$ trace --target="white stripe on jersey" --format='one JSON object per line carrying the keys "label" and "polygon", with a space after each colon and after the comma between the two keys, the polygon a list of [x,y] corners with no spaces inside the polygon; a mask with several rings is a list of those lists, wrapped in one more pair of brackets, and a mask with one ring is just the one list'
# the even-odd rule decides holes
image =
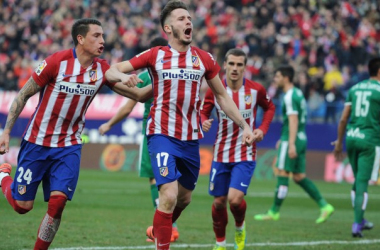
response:
{"label": "white stripe on jersey", "polygon": [[[168,131],[168,135],[172,137],[175,137],[176,122],[177,113],[176,115],[177,97],[178,92],[179,80],[177,79],[171,79],[170,90],[169,115],[168,113],[168,128],[167,126]],[[172,49],[171,68],[178,68],[179,62],[179,55],[178,51]],[[161,119],[160,123],[162,124],[163,122]]]}

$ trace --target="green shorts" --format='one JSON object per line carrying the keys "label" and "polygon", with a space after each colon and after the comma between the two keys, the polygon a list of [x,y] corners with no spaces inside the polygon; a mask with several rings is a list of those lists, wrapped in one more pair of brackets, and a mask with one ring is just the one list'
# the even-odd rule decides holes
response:
{"label": "green shorts", "polygon": [[139,176],[141,177],[154,178],[153,169],[152,171],[151,161],[147,145],[147,140],[146,131],[147,121],[145,118],[143,121],[143,126],[142,130],[143,136],[143,140],[141,144],[140,145],[140,150],[139,169]]}
{"label": "green shorts", "polygon": [[373,181],[377,181],[379,171],[380,151],[380,146],[369,144],[363,141],[363,140],[347,137],[346,141],[346,145],[348,157],[352,168],[355,179],[367,181],[371,180]]}
{"label": "green shorts", "polygon": [[295,143],[297,153],[297,157],[293,159],[290,159],[288,155],[288,141],[281,141],[278,151],[277,160],[276,165],[278,169],[288,171],[286,172],[299,173],[305,173],[306,167],[306,150],[307,142],[308,141],[304,140],[297,139]]}

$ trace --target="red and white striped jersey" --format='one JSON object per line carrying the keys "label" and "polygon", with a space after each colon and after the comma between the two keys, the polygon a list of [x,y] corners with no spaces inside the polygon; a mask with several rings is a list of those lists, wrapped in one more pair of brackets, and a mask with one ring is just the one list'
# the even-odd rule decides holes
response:
{"label": "red and white striped jersey", "polygon": [[87,68],[82,68],[76,54],[75,49],[70,49],[55,53],[43,60],[32,75],[35,82],[42,88],[40,92],[39,101],[35,111],[30,120],[24,135],[24,139],[32,143],[49,147],[63,147],[77,144],[81,144],[81,133],[84,127],[85,119],[85,114],[91,102],[101,87],[106,84],[112,88],[114,84],[109,83],[104,76],[109,67],[108,63],[102,59],[95,58],[91,66]]}
{"label": "red and white striped jersey", "polygon": [[[242,129],[230,119],[225,114],[218,104],[212,91],[209,89],[206,94],[201,109],[202,122],[209,118],[214,107],[216,107],[217,114],[219,123],[216,138],[214,145],[214,161],[228,163],[246,161],[251,161],[256,159],[256,143],[249,147],[242,143]],[[264,115],[262,123],[259,128],[266,134],[275,112],[275,107],[271,100],[267,94],[265,89],[261,84],[244,78],[242,87],[237,91],[235,92],[230,89],[224,80],[227,93],[233,100],[237,106],[242,116],[253,131],[256,127],[255,123],[257,110],[257,106],[261,106],[264,111]]]}
{"label": "red and white striped jersey", "polygon": [[131,59],[130,62],[135,70],[147,67],[152,81],[154,98],[147,124],[147,135],[160,134],[176,138],[183,141],[200,139],[204,136],[201,128],[199,111],[201,103],[199,96],[200,88],[203,76],[208,80],[214,78],[218,73],[220,68],[213,58],[212,55],[198,48],[190,46],[187,52],[179,52],[168,46],[158,46],[145,51]]}

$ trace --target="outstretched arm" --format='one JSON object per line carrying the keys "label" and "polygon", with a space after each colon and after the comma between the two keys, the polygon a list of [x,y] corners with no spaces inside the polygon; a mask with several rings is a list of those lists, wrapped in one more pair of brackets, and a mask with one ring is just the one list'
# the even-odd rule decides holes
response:
{"label": "outstretched arm", "polygon": [[142,88],[132,87],[128,87],[124,85],[120,82],[118,82],[113,86],[112,90],[117,93],[121,95],[129,98],[139,102],[145,102],[153,97],[153,92],[151,84]]}
{"label": "outstretched arm", "polygon": [[36,83],[31,76],[24,86],[19,92],[12,103],[9,112],[3,133],[0,137],[0,154],[3,154],[9,151],[9,143],[10,133],[17,119],[21,113],[25,106],[25,105],[29,98],[41,90],[41,87]]}
{"label": "outstretched arm", "polygon": [[103,124],[99,127],[99,131],[101,135],[103,135],[110,130],[112,126],[119,122],[123,119],[129,116],[129,115],[135,106],[137,102],[131,99],[129,99],[126,103],[126,104],[122,106],[114,116],[107,122]]}
{"label": "outstretched arm", "polygon": [[221,108],[231,120],[233,120],[243,131],[243,143],[250,146],[255,140],[253,135],[251,129],[242,116],[239,111],[236,105],[227,93],[218,75],[213,78],[207,81],[219,104]]}

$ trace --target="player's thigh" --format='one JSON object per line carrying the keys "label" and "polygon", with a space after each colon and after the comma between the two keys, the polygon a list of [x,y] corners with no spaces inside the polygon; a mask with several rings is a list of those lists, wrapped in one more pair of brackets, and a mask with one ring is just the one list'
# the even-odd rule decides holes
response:
{"label": "player's thigh", "polygon": [[145,135],[143,138],[143,141],[140,146],[140,153],[139,172],[139,176],[141,177],[154,178],[154,176],[152,168],[151,161],[148,149],[147,142],[147,138]]}
{"label": "player's thigh", "polygon": [[213,161],[212,164],[209,179],[209,194],[216,197],[221,196],[225,196],[228,194],[228,190],[230,185],[231,175],[231,168],[230,163],[217,162]]}
{"label": "player's thigh", "polygon": [[347,154],[353,173],[355,178],[356,178],[358,170],[359,151],[359,149],[356,144],[356,141],[352,139],[348,138],[346,140],[346,146]]}
{"label": "player's thigh", "polygon": [[82,145],[75,145],[61,148],[54,148],[54,156],[52,160],[52,165],[49,171],[45,177],[43,181],[44,197],[46,202],[50,197],[50,193],[54,191],[58,191],[63,193],[67,196],[68,200],[71,200],[75,192],[77,186],[79,175],[80,164],[81,156],[81,151]]}
{"label": "player's thigh", "polygon": [[148,137],[148,147],[151,163],[153,173],[156,180],[156,186],[160,188],[160,185],[173,182],[179,179],[181,175],[176,166],[177,164],[177,155],[180,150],[181,146],[178,142],[169,137],[161,135],[152,135]]}
{"label": "player's thigh", "polygon": [[14,180],[11,187],[12,191],[12,195],[14,199],[22,201],[27,201],[34,200],[35,198],[38,187],[45,174],[48,170],[50,166],[50,162],[47,158],[49,152],[48,148],[37,145],[23,140],[21,144],[19,153],[18,158],[18,164],[14,178]]}
{"label": "player's thigh", "polygon": [[379,169],[380,153],[380,147],[377,147],[373,145],[362,144],[358,159],[358,170],[356,178],[357,180],[361,180],[365,181],[372,180],[376,182]]}
{"label": "player's thigh", "polygon": [[177,181],[185,188],[189,190],[194,190],[198,179],[200,168],[200,164],[199,143],[197,139],[192,141],[182,141],[181,154],[177,159],[177,168],[181,175]]}
{"label": "player's thigh", "polygon": [[293,172],[297,164],[297,159],[291,159],[288,154],[288,151],[289,145],[288,141],[281,141],[279,146],[277,159],[277,163],[276,165],[279,170],[284,170],[288,172]]}
{"label": "player's thigh", "polygon": [[234,163],[231,172],[231,179],[230,184],[229,186],[236,189],[241,191],[246,195],[248,187],[249,187],[256,165],[256,161],[243,161],[241,162]]}
{"label": "player's thigh", "polygon": [[292,166],[292,171],[290,172],[304,174],[306,171],[306,152],[307,142],[304,140],[297,140],[296,142],[297,156],[294,160],[294,164]]}

